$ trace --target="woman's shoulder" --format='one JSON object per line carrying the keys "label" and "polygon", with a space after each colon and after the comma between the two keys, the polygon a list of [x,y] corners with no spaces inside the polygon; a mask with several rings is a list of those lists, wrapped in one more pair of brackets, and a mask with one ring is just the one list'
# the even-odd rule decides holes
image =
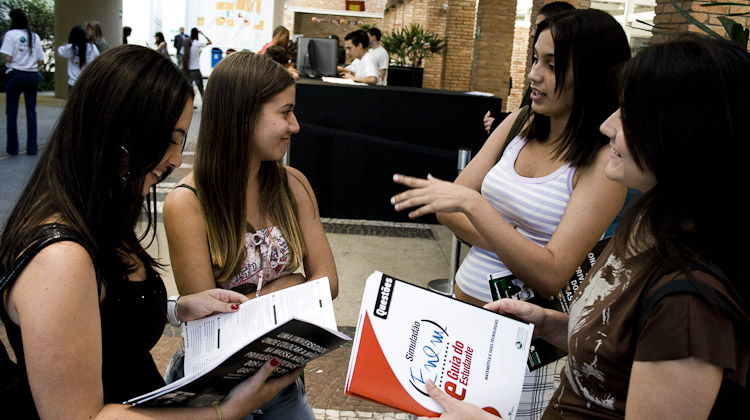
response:
{"label": "woman's shoulder", "polygon": [[200,211],[200,207],[197,195],[197,191],[193,177],[193,173],[191,172],[179,181],[178,181],[176,185],[167,195],[164,202],[164,209],[165,215],[173,210],[182,211],[192,208]]}

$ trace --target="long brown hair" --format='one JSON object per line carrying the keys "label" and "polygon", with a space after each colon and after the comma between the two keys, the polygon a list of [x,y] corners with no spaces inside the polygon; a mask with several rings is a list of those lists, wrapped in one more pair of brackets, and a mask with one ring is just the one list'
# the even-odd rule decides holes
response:
{"label": "long brown hair", "polygon": [[[117,285],[135,268],[121,258],[121,251],[136,254],[146,264],[154,267],[158,265],[140,243],[152,230],[155,218],[144,205],[142,193],[145,179],[163,158],[170,144],[175,126],[188,100],[193,98],[192,88],[174,65],[162,55],[142,46],[124,45],[108,50],[85,67],[73,90],[51,136],[47,146],[7,222],[0,247],[0,272],[9,269],[15,259],[29,243],[37,227],[56,215],[90,246],[103,279],[109,287]],[[145,208],[148,213],[147,226],[141,236],[136,234],[136,227]]]}
{"label": "long brown hair", "polygon": [[[249,182],[252,151],[252,134],[255,130],[257,118],[264,104],[293,84],[294,80],[282,66],[263,56],[244,51],[235,53],[222,60],[213,71],[206,90],[197,146],[194,173],[195,184],[205,220],[212,263],[218,269],[217,282],[223,282],[240,270],[246,254],[244,242],[246,232],[256,230],[246,222],[247,187]],[[305,254],[304,242],[297,219],[296,206],[287,182],[286,172],[279,161],[263,161],[260,168],[261,193],[259,198],[261,212],[280,228],[290,246],[291,266],[299,266]]]}

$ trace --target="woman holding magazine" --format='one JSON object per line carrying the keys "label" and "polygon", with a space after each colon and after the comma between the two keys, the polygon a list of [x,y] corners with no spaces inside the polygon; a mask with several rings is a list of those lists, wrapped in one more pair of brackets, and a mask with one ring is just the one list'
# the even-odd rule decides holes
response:
{"label": "woman holding magazine", "polygon": [[[254,376],[235,387],[221,403],[206,407],[142,409],[121,403],[165,385],[149,351],[161,337],[167,319],[173,323],[201,318],[219,312],[234,312],[247,298],[241,294],[215,289],[185,296],[168,306],[165,287],[157,272],[160,266],[144,249],[141,240],[155,237],[155,216],[143,203],[156,199],[155,185],[181,164],[181,151],[192,117],[193,90],[177,68],[157,52],[140,46],[126,45],[108,50],[84,68],[52,134],[45,151],[5,225],[0,246],[0,273],[12,283],[3,285],[4,299],[0,314],[18,362],[17,370],[3,362],[2,381],[16,375],[19,380],[14,400],[3,404],[4,412],[19,414],[13,418],[127,419],[142,418],[241,419],[296,379],[300,371],[273,380],[265,381],[280,361],[272,359]],[[2,389],[0,396],[4,401],[11,390]],[[140,220],[145,207],[147,218]]]}
{"label": "woman holding magazine", "polygon": [[[337,274],[333,256],[322,226],[313,189],[302,173],[281,163],[292,135],[300,130],[294,113],[295,91],[294,79],[281,65],[266,57],[248,52],[237,52],[222,60],[213,71],[206,91],[195,159],[195,170],[182,179],[164,202],[164,220],[175,281],[181,293],[196,293],[218,287],[236,291],[251,298],[326,276],[329,280],[332,298],[338,294]],[[252,416],[257,419],[315,419],[299,379]]]}
{"label": "woman holding magazine", "polygon": [[[731,42],[689,34],[676,41],[654,45],[641,52],[623,67],[619,80],[620,108],[603,123],[600,131],[610,139],[611,153],[605,172],[607,177],[644,192],[621,221],[616,234],[576,297],[569,316],[522,302],[505,299],[488,304],[486,308],[536,324],[536,333],[570,352],[561,383],[542,419],[747,419],[748,371],[750,364],[750,292],[744,247],[737,245],[736,238],[748,237],[748,226],[735,223],[745,216],[744,198],[749,193],[744,175],[750,125],[744,111],[750,107],[750,54]],[[476,407],[451,399],[431,385],[428,392],[446,408],[443,419],[494,419]],[[685,90],[684,86],[701,86],[696,90]],[[707,139],[715,141],[708,148]]]}
{"label": "woman holding magazine", "polygon": [[[503,152],[503,147],[521,110],[511,113],[490,136],[482,148],[453,183],[431,178],[425,180],[395,174],[394,181],[412,188],[393,197],[392,203],[397,211],[415,207],[408,215],[413,218],[432,212],[459,237],[473,245],[456,274],[455,294],[458,299],[480,306],[492,300],[487,276],[498,278],[513,275],[518,285],[532,290],[524,292],[545,298],[559,294],[622,208],[627,188],[604,177],[603,171],[608,159],[607,138],[599,133],[598,127],[617,107],[613,76],[615,68],[630,57],[630,50],[623,29],[609,14],[596,10],[575,10],[553,15],[541,24],[535,37],[534,62],[529,75],[532,92],[531,117]],[[565,362],[559,360],[527,373],[517,419],[539,419],[556,385],[555,376]]]}

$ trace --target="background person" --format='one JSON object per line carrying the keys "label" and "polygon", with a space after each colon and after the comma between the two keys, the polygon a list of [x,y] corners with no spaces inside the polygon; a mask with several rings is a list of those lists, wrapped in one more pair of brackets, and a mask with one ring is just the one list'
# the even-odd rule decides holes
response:
{"label": "background person", "polygon": [[167,46],[164,36],[162,32],[156,32],[154,36],[155,38],[155,50],[161,54],[168,58],[170,57]]}
{"label": "background person", "polygon": [[182,49],[184,41],[189,36],[184,33],[184,27],[179,27],[179,33],[175,36],[173,41],[173,45],[176,50],[176,57],[177,63],[180,67],[181,65]]}
{"label": "background person", "polygon": [[[750,54],[731,42],[692,34],[676,41],[652,45],[626,63],[619,77],[620,107],[600,128],[610,140],[612,151],[605,176],[643,192],[622,221],[612,241],[576,295],[569,315],[545,310],[528,303],[503,299],[485,307],[536,324],[535,333],[570,351],[562,382],[542,419],[706,419],[737,420],[747,418],[748,368],[750,364],[749,319],[750,293],[744,250],[733,242],[736,235],[745,236],[748,227],[735,223],[745,216],[744,199],[749,189],[743,177],[750,125],[744,112],[750,105]],[[479,408],[451,399],[432,386],[429,393],[446,408],[444,419],[487,419]],[[662,296],[649,311],[638,311],[640,299],[654,296],[681,283],[696,288]],[[706,138],[717,140],[707,149]],[[696,93],[706,101],[692,101]],[[697,90],[686,90],[684,86],[698,86]]]}
{"label": "background person", "polygon": [[299,79],[299,73],[294,67],[293,63],[291,63],[288,52],[285,48],[276,46],[272,46],[267,49],[264,55],[267,57],[280,64],[291,74],[295,81]]}
{"label": "background person", "polygon": [[[212,43],[210,39],[201,31],[196,28],[192,28],[190,37],[185,39],[183,43],[182,54],[182,67],[188,78],[192,82],[196,84],[202,99],[204,91],[203,77],[200,68],[200,55],[204,47]],[[199,34],[205,38],[205,41],[199,39]]]}
{"label": "background person", "polygon": [[109,44],[103,36],[103,33],[100,21],[89,21],[84,23],[87,35],[89,41],[95,44],[100,54],[107,50],[109,48]]}
{"label": "background person", "polygon": [[[166,289],[157,272],[160,266],[144,249],[140,241],[154,234],[155,215],[147,212],[145,233],[138,235],[145,197],[151,192],[155,199],[155,185],[181,163],[181,149],[191,122],[193,90],[173,64],[151,49],[125,44],[109,50],[85,68],[63,110],[46,149],[9,218],[0,241],[0,271],[6,273],[14,267],[17,258],[35,239],[67,233],[75,238],[51,244],[34,256],[4,296],[0,314],[20,366],[24,371],[39,418],[85,418],[116,419],[169,418],[238,419],[252,411],[295,379],[299,372],[266,382],[273,369],[271,360],[258,373],[235,387],[219,406],[151,409],[123,405],[124,401],[165,385],[149,351],[161,337],[167,317]],[[212,290],[180,297],[176,307],[178,321],[196,319],[217,312],[233,312],[246,297],[228,290]]]}
{"label": "background person", "polygon": [[383,85],[387,85],[387,75],[389,63],[389,57],[388,53],[380,43],[380,39],[382,34],[378,28],[374,27],[367,30],[369,41],[370,52],[374,54],[377,60],[378,67],[380,71],[380,79]]}
{"label": "background person", "polygon": [[[492,300],[488,282],[489,274],[496,278],[513,274],[539,297],[553,297],[566,286],[578,267],[605,232],[623,205],[626,187],[605,178],[603,171],[609,156],[608,140],[597,128],[617,106],[613,71],[630,57],[630,50],[623,28],[607,13],[596,10],[577,10],[554,15],[541,24],[534,46],[534,63],[529,74],[532,88],[532,117],[520,134],[512,140],[498,160],[510,128],[520,112],[516,111],[507,117],[453,183],[432,178],[422,179],[396,175],[393,181],[414,188],[393,197],[392,202],[398,211],[415,207],[408,215],[412,218],[436,212],[439,221],[472,246],[456,273],[455,295],[458,299],[480,306]],[[565,360],[560,360],[527,372],[517,418],[536,419],[540,417],[555,387],[555,377]]]}
{"label": "background person", "polygon": [[39,36],[29,28],[27,16],[23,10],[15,9],[9,12],[10,22],[10,29],[5,33],[0,51],[6,63],[6,78],[5,82],[6,98],[7,133],[7,143],[6,150],[9,155],[18,155],[18,140],[17,121],[19,98],[23,93],[25,103],[27,126],[27,155],[37,155],[37,127],[36,100],[38,86],[42,79],[38,69],[43,64],[44,56]]}
{"label": "background person", "polygon": [[346,35],[345,40],[345,46],[346,54],[353,62],[357,59],[356,68],[349,67],[345,68],[341,67],[337,67],[340,77],[353,80],[357,82],[373,85],[381,85],[380,72],[375,55],[369,51],[369,39],[367,33],[362,30],[356,30]]}
{"label": "background person", "polygon": [[62,45],[57,48],[57,54],[62,57],[68,60],[67,66],[68,80],[68,93],[72,89],[85,66],[99,56],[99,52],[94,44],[87,40],[85,29],[81,26],[74,26],[71,30],[67,44]]}
{"label": "background person", "polygon": [[128,44],[128,39],[129,37],[132,33],[132,28],[128,26],[125,26],[122,28],[123,32],[122,44]]}
{"label": "background person", "polygon": [[[164,205],[164,218],[174,278],[181,293],[195,293],[218,287],[233,290],[252,298],[325,276],[329,278],[332,298],[338,295],[338,279],[331,249],[321,223],[314,192],[304,175],[294,168],[282,166],[281,162],[293,134],[300,130],[295,115],[295,83],[290,74],[278,64],[260,55],[244,51],[232,54],[217,65],[210,77],[201,120],[194,170],[179,182],[178,187],[169,193]],[[304,386],[300,379],[259,409],[263,414],[254,414],[252,419],[315,419],[304,392]]]}
{"label": "background person", "polygon": [[290,34],[289,30],[283,26],[277,26],[274,30],[272,34],[272,40],[264,45],[257,53],[263,55],[269,47],[274,46],[282,47],[286,49],[288,46]]}

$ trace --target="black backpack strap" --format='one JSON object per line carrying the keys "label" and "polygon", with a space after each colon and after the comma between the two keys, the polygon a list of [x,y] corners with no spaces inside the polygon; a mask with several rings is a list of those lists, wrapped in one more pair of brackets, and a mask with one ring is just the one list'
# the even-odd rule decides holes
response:
{"label": "black backpack strap", "polygon": [[[713,305],[741,329],[750,333],[750,321],[747,316],[743,315],[729,299],[712,287],[704,284],[699,285],[687,278],[676,278],[659,287],[650,295],[651,286],[647,286],[643,291],[636,306],[634,325],[634,337],[637,338],[642,330],[643,326],[648,315],[663,298],[676,294],[691,294],[700,298]],[[689,268],[707,273],[717,278],[721,278],[712,270],[702,265],[688,264]],[[657,280],[669,273],[678,269],[670,268],[654,279]]]}
{"label": "black backpack strap", "polygon": [[[58,242],[67,241],[75,242],[84,247],[91,256],[93,261],[93,255],[87,243],[65,225],[57,224],[49,224],[40,226],[40,233],[36,235],[38,239],[33,243],[16,259],[12,268],[3,274],[0,278],[0,293],[9,288],[34,257],[43,249],[47,246]],[[101,293],[101,283],[98,269],[94,263],[96,275],[98,292]]]}
{"label": "black backpack strap", "polygon": [[499,161],[508,145],[521,131],[523,127],[531,116],[531,107],[527,105],[520,109],[520,111],[516,119],[513,123],[506,138],[505,142],[498,156],[497,160]]}

